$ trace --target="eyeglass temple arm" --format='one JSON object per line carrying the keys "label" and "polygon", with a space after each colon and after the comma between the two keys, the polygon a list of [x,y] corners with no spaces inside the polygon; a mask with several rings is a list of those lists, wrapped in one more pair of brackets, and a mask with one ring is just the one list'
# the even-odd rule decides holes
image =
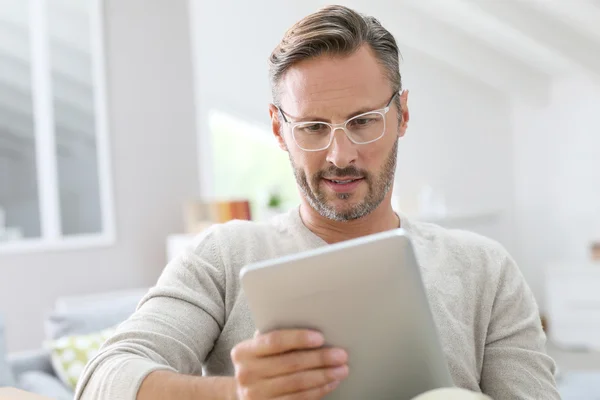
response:
{"label": "eyeglass temple arm", "polygon": [[278,112],[282,117],[285,123],[289,123],[289,122],[286,117],[284,113],[279,106],[274,104],[275,107],[277,108]]}
{"label": "eyeglass temple arm", "polygon": [[397,91],[393,94],[388,103],[386,106],[386,108],[391,106],[391,105],[393,101],[396,96],[400,96],[404,91],[405,90],[399,90],[401,91]]}

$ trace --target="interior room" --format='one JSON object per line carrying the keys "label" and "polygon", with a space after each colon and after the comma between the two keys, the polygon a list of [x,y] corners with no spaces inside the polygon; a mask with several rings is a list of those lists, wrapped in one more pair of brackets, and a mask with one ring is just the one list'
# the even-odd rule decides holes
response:
{"label": "interior room", "polygon": [[[144,295],[155,285],[166,265],[212,226],[235,219],[264,221],[297,207],[301,198],[287,153],[279,148],[271,129],[268,57],[293,22],[329,3],[319,0],[188,1],[96,0],[0,0],[0,385],[59,399],[72,398],[85,364],[119,324],[131,316]],[[410,122],[405,136],[399,142],[391,206],[407,218],[480,234],[500,243],[513,258],[534,295],[548,340],[547,350],[557,363],[556,380],[562,399],[593,400],[600,395],[600,97],[600,1],[485,1],[353,0],[339,3],[375,17],[394,35],[400,50],[403,88],[409,92]],[[91,348],[78,363],[65,364],[59,353],[66,343],[84,339]]]}

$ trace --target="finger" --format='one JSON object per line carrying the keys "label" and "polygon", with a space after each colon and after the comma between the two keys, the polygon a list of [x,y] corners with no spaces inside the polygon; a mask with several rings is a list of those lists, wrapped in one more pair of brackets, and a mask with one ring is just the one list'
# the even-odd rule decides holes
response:
{"label": "finger", "polygon": [[248,343],[249,351],[256,357],[265,357],[285,353],[290,351],[317,348],[323,346],[324,342],[324,338],[322,334],[316,331],[304,330],[279,330],[259,335],[255,339]]}
{"label": "finger", "polygon": [[348,366],[345,365],[333,368],[326,368],[304,371],[277,377],[261,381],[257,386],[258,391],[263,395],[268,398],[292,394],[299,392],[307,391],[321,387],[336,381],[340,381],[346,378],[348,374]]}
{"label": "finger", "polygon": [[281,354],[290,351],[315,348],[321,347],[324,343],[323,335],[315,331],[305,330],[278,330],[264,334],[260,334],[253,338],[240,343],[233,348],[230,355],[234,364],[238,364],[245,360]]}
{"label": "finger", "polygon": [[348,355],[343,349],[335,348],[322,349],[298,351],[289,352],[278,356],[260,358],[255,361],[252,367],[252,371],[248,377],[251,381],[254,377],[271,378],[278,376],[291,374],[297,372],[322,368],[335,367],[345,365],[348,359]]}
{"label": "finger", "polygon": [[301,392],[286,395],[276,398],[276,400],[320,400],[326,395],[330,393],[338,387],[341,381],[335,381],[320,387]]}

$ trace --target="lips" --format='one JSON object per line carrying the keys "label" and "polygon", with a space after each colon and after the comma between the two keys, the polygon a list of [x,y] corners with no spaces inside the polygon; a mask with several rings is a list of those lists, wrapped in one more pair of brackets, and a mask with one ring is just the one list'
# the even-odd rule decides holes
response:
{"label": "lips", "polygon": [[334,191],[340,193],[346,193],[354,191],[360,184],[365,178],[355,178],[335,179],[331,179],[323,178],[324,182]]}
{"label": "lips", "polygon": [[326,179],[334,183],[339,184],[346,184],[351,183],[357,180],[361,179],[362,178],[358,178],[354,179],[340,180]]}

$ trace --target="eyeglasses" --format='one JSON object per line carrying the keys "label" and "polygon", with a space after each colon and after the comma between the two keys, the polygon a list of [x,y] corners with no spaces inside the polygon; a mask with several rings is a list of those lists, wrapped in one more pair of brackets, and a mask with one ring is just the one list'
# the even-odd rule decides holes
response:
{"label": "eyeglasses", "polygon": [[285,114],[277,105],[276,107],[281,115],[285,124],[291,125],[292,137],[299,148],[305,151],[321,151],[327,149],[333,141],[333,134],[335,130],[342,129],[345,133],[349,140],[356,144],[366,144],[374,142],[385,136],[386,122],[385,117],[395,97],[401,93],[395,92],[385,107],[381,109],[368,112],[355,116],[340,124],[335,124],[319,121],[294,122],[287,119]]}

